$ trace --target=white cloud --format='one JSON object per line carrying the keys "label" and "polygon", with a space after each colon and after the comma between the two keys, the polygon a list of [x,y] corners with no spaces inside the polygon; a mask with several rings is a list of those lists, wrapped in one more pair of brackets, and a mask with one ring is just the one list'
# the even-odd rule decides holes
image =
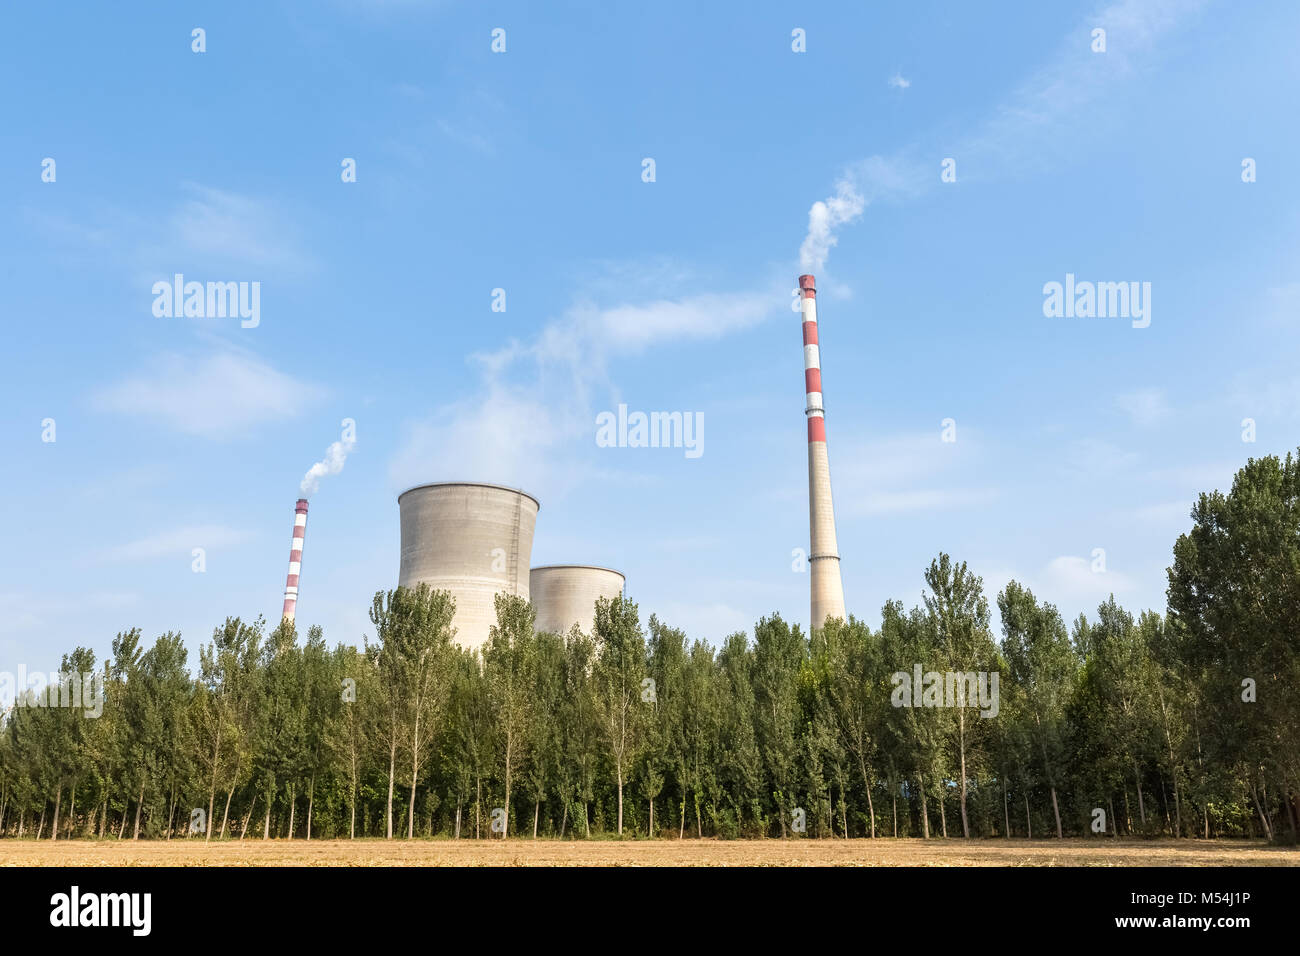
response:
{"label": "white cloud", "polygon": [[958,442],[942,442],[940,431],[938,427],[931,433],[916,433],[875,440],[858,440],[851,435],[830,439],[833,484],[838,514],[848,518],[943,510],[978,505],[998,497],[995,489],[964,486],[955,479],[956,475],[968,476],[978,458],[977,436],[973,432],[961,431]]}
{"label": "white cloud", "polygon": [[[952,154],[967,157],[966,170],[983,167],[1008,169],[1014,162],[1038,160],[1048,155],[1062,155],[1060,130],[1075,123],[1079,114],[1095,101],[1114,94],[1114,87],[1150,60],[1156,41],[1204,6],[1205,0],[1120,0],[1090,15],[1067,34],[1055,51],[1044,60],[1048,64],[1023,84],[979,130]],[[1106,53],[1092,53],[1090,42],[1092,28],[1105,28],[1108,42]],[[1076,144],[1068,143],[1068,150],[1076,152]]]}
{"label": "white cloud", "polygon": [[219,525],[191,525],[157,533],[110,549],[103,555],[106,560],[114,562],[137,562],[169,557],[183,557],[188,561],[194,548],[202,548],[209,552],[239,544],[252,536],[247,532]]}
{"label": "white cloud", "polygon": [[295,241],[289,217],[282,213],[274,202],[194,184],[185,184],[189,196],[180,203],[170,217],[171,235],[167,246],[156,253],[179,261],[193,260],[192,269],[249,266],[298,271],[309,268],[312,262]]}
{"label": "white cloud", "polygon": [[226,349],[201,357],[166,354],[156,359],[151,368],[97,392],[92,401],[100,410],[145,418],[184,433],[209,438],[234,438],[264,423],[292,420],[321,398],[324,390],[278,371],[255,356],[242,351]]}
{"label": "white cloud", "polygon": [[[788,300],[774,284],[770,292],[703,293],[602,305],[584,299],[544,326],[532,342],[513,341],[495,351],[473,355],[483,374],[483,383],[475,399],[443,406],[427,419],[408,426],[406,440],[389,467],[393,484],[403,487],[431,480],[481,480],[514,485],[539,494],[573,485],[580,477],[572,461],[580,449],[594,447],[595,389],[602,387],[614,392],[607,370],[612,359],[640,354],[650,348],[716,338],[749,328],[788,307]],[[633,276],[626,285],[635,292],[653,285]],[[663,263],[647,267],[655,276],[667,274]],[[611,287],[599,278],[590,287],[602,291]]]}
{"label": "white cloud", "polygon": [[1068,555],[1053,558],[1044,570],[1042,592],[1037,588],[1033,589],[1039,597],[1058,604],[1068,601],[1104,601],[1109,594],[1121,595],[1132,590],[1133,584],[1127,576],[1113,570],[1097,571],[1092,570],[1094,559]]}
{"label": "white cloud", "polygon": [[98,264],[113,263],[129,269],[134,282],[145,285],[141,301],[149,303],[147,291],[153,282],[180,272],[200,281],[261,281],[274,275],[310,272],[316,268],[315,261],[306,250],[296,215],[274,201],[191,183],[181,183],[179,196],[172,199],[171,204],[148,208],[99,206],[84,214],[89,222],[74,221],[38,210],[26,210],[26,217],[56,244],[92,253]]}
{"label": "white cloud", "polygon": [[1159,423],[1167,418],[1170,412],[1163,391],[1157,388],[1144,388],[1117,397],[1116,402],[1119,408],[1129,415],[1133,423],[1141,427],[1148,427]]}
{"label": "white cloud", "polygon": [[[1151,56],[1157,39],[1205,6],[1205,0],[1121,0],[1092,15],[1070,32],[1044,61],[1049,64],[1031,77],[972,133],[937,155],[954,157],[961,164],[963,180],[980,175],[983,170],[1011,171],[1017,163],[1042,161],[1046,157],[1077,153],[1076,138],[1063,129],[1095,102],[1114,94],[1114,87]],[[804,270],[820,272],[837,240],[836,229],[857,219],[867,205],[886,193],[917,193],[939,182],[938,171],[928,158],[920,164],[898,155],[888,160],[876,155],[852,168],[837,184],[836,197],[813,205],[809,218],[809,230],[800,253]],[[1106,54],[1092,54],[1089,39],[1092,27],[1106,28],[1109,44]],[[896,71],[888,82],[892,88],[905,89],[911,84]],[[933,154],[933,146],[926,146],[925,154]],[[839,199],[839,214],[831,205]]]}
{"label": "white cloud", "polygon": [[1190,526],[1191,521],[1190,514],[1194,503],[1190,500],[1179,500],[1158,503],[1134,509],[1131,513],[1136,520],[1146,523],[1165,526],[1176,525],[1183,525]]}
{"label": "white cloud", "polygon": [[44,617],[46,612],[57,609],[48,602],[43,604],[32,599],[27,595],[11,593],[0,593],[0,635],[28,633],[41,629],[45,623]]}
{"label": "white cloud", "polygon": [[1064,456],[1064,462],[1066,469],[1086,478],[1099,478],[1108,477],[1129,469],[1140,459],[1136,452],[1130,452],[1103,440],[1089,438],[1072,441],[1067,445]]}

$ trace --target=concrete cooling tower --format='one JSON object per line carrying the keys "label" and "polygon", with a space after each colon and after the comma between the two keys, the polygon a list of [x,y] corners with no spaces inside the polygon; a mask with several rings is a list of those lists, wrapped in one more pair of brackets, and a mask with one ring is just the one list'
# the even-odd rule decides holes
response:
{"label": "concrete cooling tower", "polygon": [[603,597],[611,599],[622,594],[625,581],[624,575],[617,571],[601,567],[580,565],[556,565],[533,568],[530,575],[531,600],[536,611],[535,631],[565,635],[575,623],[585,634],[592,634],[595,603],[598,598]]}
{"label": "concrete cooling tower", "polygon": [[450,591],[456,602],[456,642],[467,648],[481,647],[488,639],[490,626],[495,624],[494,598],[497,592],[530,598],[529,564],[539,502],[525,492],[496,485],[466,482],[449,482],[417,486],[399,495],[401,550],[398,586],[413,587],[422,582],[437,590]]}

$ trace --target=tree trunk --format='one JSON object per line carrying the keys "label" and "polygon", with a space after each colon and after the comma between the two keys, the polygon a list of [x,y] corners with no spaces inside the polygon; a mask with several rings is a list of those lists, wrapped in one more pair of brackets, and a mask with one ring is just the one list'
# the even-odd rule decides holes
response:
{"label": "tree trunk", "polygon": [[1063,836],[1056,790],[1054,786],[1050,786],[1055,820],[1058,839],[1063,839]]}
{"label": "tree trunk", "polygon": [[960,762],[961,781],[960,800],[961,817],[963,829],[963,837],[968,840],[970,836],[968,823],[967,804],[966,753],[964,731],[965,707],[959,709],[958,716],[959,720]]}
{"label": "tree trunk", "polygon": [[1250,783],[1252,798],[1257,811],[1263,824],[1266,837],[1271,842],[1273,837],[1271,824],[1261,805],[1257,789],[1252,778]]}
{"label": "tree trunk", "polygon": [[133,840],[138,840],[139,836],[141,812],[143,803],[143,796],[144,786],[142,782],[140,788],[135,817],[134,824]]}
{"label": "tree trunk", "polygon": [[290,806],[290,813],[289,817],[287,839],[293,840],[296,803],[295,784],[289,784],[288,791]]}
{"label": "tree trunk", "polygon": [[274,784],[272,781],[272,787],[266,796],[266,812],[264,822],[264,834],[263,839],[268,840],[270,836],[270,821],[274,791]]}
{"label": "tree trunk", "polygon": [[222,727],[220,719],[218,719],[217,733],[214,748],[210,781],[208,810],[207,812],[205,842],[210,842],[211,832],[213,825],[217,769],[219,762],[221,731]]}
{"label": "tree trunk", "polygon": [[61,783],[56,789],[56,798],[54,806],[53,821],[51,840],[57,840],[58,834],[59,817],[61,798]]}
{"label": "tree trunk", "polygon": [[[859,765],[868,801],[870,822],[870,838],[875,838],[875,832],[874,809],[871,791],[872,789],[871,781],[866,771],[865,762],[859,754]],[[846,829],[846,839],[848,834]]]}
{"label": "tree trunk", "polygon": [[[945,807],[946,799],[946,794],[942,788],[940,794],[941,833],[943,838],[947,839],[948,836],[946,828],[946,812]],[[941,778],[941,787],[946,787]]]}
{"label": "tree trunk", "polygon": [[418,763],[417,758],[413,755],[412,767],[411,790],[408,811],[408,828],[407,839],[413,839],[413,834],[415,811],[416,788],[418,779]]}
{"label": "tree trunk", "polygon": [[536,840],[538,833],[538,827],[540,804],[540,798],[535,798],[535,812],[534,816],[533,839]]}
{"label": "tree trunk", "polygon": [[924,783],[924,778],[923,774],[918,774],[918,780],[921,799],[921,810],[923,834],[923,839],[929,839],[928,801]]}
{"label": "tree trunk", "polygon": [[388,788],[386,814],[386,839],[392,839],[393,833],[392,819],[395,765],[396,745],[394,733],[394,738],[390,745],[390,760],[388,776]]}
{"label": "tree trunk", "polygon": [[219,839],[224,839],[227,826],[230,806],[234,787],[232,786],[228,791],[227,799],[223,813],[223,821],[219,836]]}
{"label": "tree trunk", "polygon": [[620,758],[616,763],[617,767],[618,789],[618,817],[617,832],[620,837],[623,832],[623,772]]}
{"label": "tree trunk", "polygon": [[1141,825],[1145,830],[1146,822],[1143,795],[1139,770],[1135,759],[1133,762],[1139,807]]}
{"label": "tree trunk", "polygon": [[242,823],[239,839],[242,841],[245,837],[246,831],[252,815],[257,797],[257,793],[254,793],[253,799]]}
{"label": "tree trunk", "polygon": [[1168,720],[1163,693],[1163,688],[1157,684],[1167,747],[1169,754],[1171,775],[1173,782],[1175,801],[1175,814],[1177,831],[1176,836],[1181,837],[1181,803],[1179,787],[1177,777],[1177,766],[1168,725]]}
{"label": "tree trunk", "polygon": [[1030,812],[1030,807],[1028,794],[1028,790],[1026,788],[1025,797],[1025,804],[1027,828],[1027,839],[1032,841],[1032,824]]}
{"label": "tree trunk", "polygon": [[1011,834],[1009,819],[1009,813],[1008,796],[1006,782],[1004,779],[1003,783],[1004,795],[1004,821],[1005,829],[1004,838],[1009,839]]}
{"label": "tree trunk", "polygon": [[306,839],[310,842],[311,836],[314,803],[314,791],[315,773],[313,772],[310,782],[309,789],[309,801],[306,831]]}

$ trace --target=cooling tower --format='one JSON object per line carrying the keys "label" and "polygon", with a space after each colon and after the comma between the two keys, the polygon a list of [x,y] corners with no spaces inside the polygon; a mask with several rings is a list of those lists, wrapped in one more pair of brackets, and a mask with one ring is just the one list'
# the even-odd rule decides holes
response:
{"label": "cooling tower", "polygon": [[529,598],[529,562],[539,502],[522,491],[491,484],[464,482],[450,482],[417,486],[399,495],[401,552],[398,586],[413,587],[423,581],[436,590],[448,590],[456,600],[456,641],[466,648],[477,648],[487,642],[489,627],[495,623],[494,597],[498,592]]}
{"label": "cooling tower", "polygon": [[305,527],[308,509],[308,502],[306,498],[296,500],[295,517],[282,614],[282,618],[292,623],[296,614],[296,604],[298,598],[303,546],[305,538]]}
{"label": "cooling tower", "polygon": [[581,565],[553,565],[533,568],[530,574],[530,598],[536,611],[535,631],[564,635],[576,623],[583,632],[590,635],[594,626],[594,611],[596,600],[601,597],[611,599],[622,594],[625,581],[624,574],[604,567]]}
{"label": "cooling tower", "polygon": [[799,276],[803,334],[809,469],[811,628],[820,631],[828,617],[846,619],[833,508],[827,449],[818,338],[815,280],[812,275]]}

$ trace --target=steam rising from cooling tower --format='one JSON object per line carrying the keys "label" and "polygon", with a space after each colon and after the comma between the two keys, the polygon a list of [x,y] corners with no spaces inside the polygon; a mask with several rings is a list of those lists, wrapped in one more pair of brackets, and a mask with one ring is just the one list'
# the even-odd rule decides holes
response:
{"label": "steam rising from cooling tower", "polygon": [[356,446],[355,430],[355,421],[349,418],[342,421],[343,432],[340,440],[334,442],[329,446],[323,459],[312,466],[305,475],[300,486],[300,492],[305,498],[309,497],[319,489],[320,478],[340,473],[344,466],[347,457]]}
{"label": "steam rising from cooling tower", "polygon": [[810,543],[811,629],[818,630],[823,627],[827,617],[846,619],[833,509],[825,426],[814,276],[806,274],[798,278],[801,298],[808,440],[810,521]]}

